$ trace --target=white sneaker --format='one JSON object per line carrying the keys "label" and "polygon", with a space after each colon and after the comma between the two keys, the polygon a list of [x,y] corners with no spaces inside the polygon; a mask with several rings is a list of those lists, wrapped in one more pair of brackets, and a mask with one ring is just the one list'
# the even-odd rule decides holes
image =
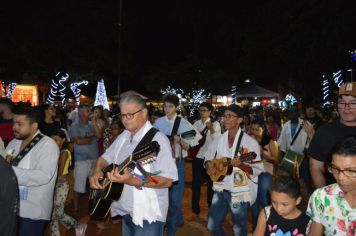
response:
{"label": "white sneaker", "polygon": [[75,229],[76,236],[85,236],[85,233],[87,228],[87,224],[83,223],[80,223]]}

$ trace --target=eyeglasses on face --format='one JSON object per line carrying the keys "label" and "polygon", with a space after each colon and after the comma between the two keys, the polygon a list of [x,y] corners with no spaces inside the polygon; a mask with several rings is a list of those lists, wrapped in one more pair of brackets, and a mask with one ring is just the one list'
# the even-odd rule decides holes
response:
{"label": "eyeglasses on face", "polygon": [[340,169],[334,165],[333,164],[329,164],[328,166],[328,170],[331,174],[336,175],[340,175],[340,173],[342,173],[347,177],[352,177],[352,178],[356,177],[356,170],[344,169]]}
{"label": "eyeglasses on face", "polygon": [[125,113],[127,114],[120,113],[119,116],[121,120],[125,118],[125,119],[130,120],[132,120],[134,118],[135,114],[136,114],[143,110],[144,109],[141,109],[133,113]]}
{"label": "eyeglasses on face", "polygon": [[356,109],[356,102],[347,103],[345,102],[339,102],[337,103],[338,107],[338,108],[342,109],[346,109],[347,106],[349,109]]}

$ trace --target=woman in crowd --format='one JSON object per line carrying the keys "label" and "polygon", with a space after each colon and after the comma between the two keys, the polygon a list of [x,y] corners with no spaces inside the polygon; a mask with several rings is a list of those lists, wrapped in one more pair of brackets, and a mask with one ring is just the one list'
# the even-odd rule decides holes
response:
{"label": "woman in crowd", "polygon": [[51,136],[54,131],[61,128],[60,123],[59,123],[55,120],[56,116],[56,108],[51,104],[42,104],[40,107],[41,120],[39,124],[39,128],[41,132],[42,133],[48,136]]}
{"label": "woman in crowd", "polygon": [[100,106],[94,106],[93,109],[92,123],[94,127],[96,134],[97,137],[101,137],[98,140],[99,155],[103,154],[104,150],[103,142],[104,138],[103,136],[104,134],[105,129],[109,126],[109,122],[108,121],[104,116],[103,107],[99,105]]}
{"label": "woman in crowd", "polygon": [[257,222],[258,215],[261,207],[264,207],[270,204],[268,191],[270,186],[272,182],[272,176],[276,170],[274,167],[278,160],[278,145],[276,141],[272,139],[265,127],[264,123],[257,121],[253,121],[250,126],[250,130],[249,134],[256,139],[260,146],[261,152],[261,159],[265,160],[264,165],[266,172],[259,175],[258,186],[258,191],[256,201],[252,206],[253,226],[256,226]]}

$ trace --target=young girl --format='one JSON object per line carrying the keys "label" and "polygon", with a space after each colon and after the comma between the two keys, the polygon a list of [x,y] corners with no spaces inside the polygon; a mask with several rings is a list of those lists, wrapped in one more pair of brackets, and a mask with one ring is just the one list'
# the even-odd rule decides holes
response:
{"label": "young girl", "polygon": [[296,180],[288,176],[281,176],[276,178],[271,187],[270,190],[272,206],[268,206],[261,210],[258,220],[257,226],[252,236],[281,236],[285,235],[296,236],[307,236],[307,227],[310,219],[305,213],[300,211],[297,206],[301,201],[300,185]]}
{"label": "young girl", "polygon": [[58,236],[60,235],[58,222],[60,222],[68,229],[75,227],[76,236],[84,236],[86,231],[87,225],[81,223],[69,216],[65,214],[64,209],[69,189],[68,176],[68,172],[69,164],[71,160],[71,155],[70,151],[66,147],[66,133],[62,130],[57,130],[53,132],[51,137],[57,144],[60,150],[60,154],[58,170],[58,177],[57,182],[55,188],[54,201],[52,217],[50,224],[52,236]]}

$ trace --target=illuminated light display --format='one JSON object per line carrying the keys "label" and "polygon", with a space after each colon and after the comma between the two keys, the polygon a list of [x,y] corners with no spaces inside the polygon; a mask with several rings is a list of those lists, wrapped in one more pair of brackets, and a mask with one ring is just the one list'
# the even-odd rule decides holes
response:
{"label": "illuminated light display", "polygon": [[17,84],[12,94],[11,100],[16,103],[19,102],[27,102],[31,103],[32,106],[37,106],[39,103],[39,96],[38,89],[37,85],[25,85]]}
{"label": "illuminated light display", "polygon": [[98,83],[97,88],[95,101],[94,106],[100,105],[104,107],[102,108],[109,110],[109,106],[107,97],[106,92],[104,81],[103,79],[102,79],[98,81]]}

